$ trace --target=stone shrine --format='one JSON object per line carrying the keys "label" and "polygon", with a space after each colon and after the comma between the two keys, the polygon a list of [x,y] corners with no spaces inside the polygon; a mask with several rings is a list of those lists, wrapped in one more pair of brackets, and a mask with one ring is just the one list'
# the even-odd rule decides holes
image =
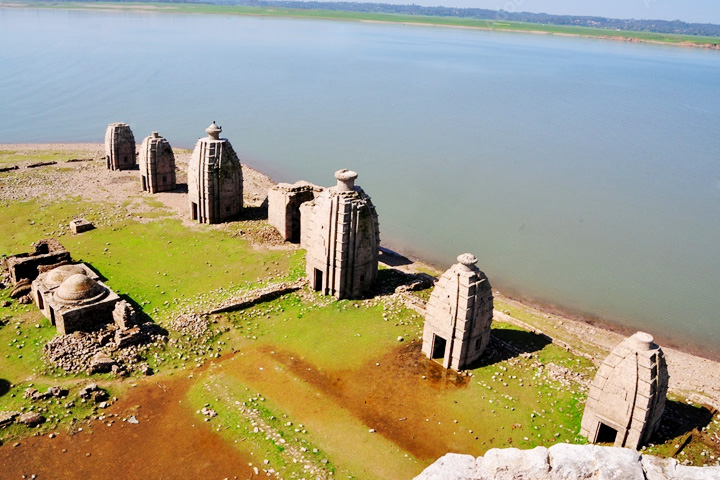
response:
{"label": "stone shrine", "polygon": [[653,336],[643,332],[637,332],[614,348],[600,367],[590,387],[581,425],[581,434],[594,443],[610,443],[617,447],[623,447],[636,449],[647,442],[658,426],[664,409],[669,377],[663,351],[653,341]]}
{"label": "stone shrine", "polygon": [[358,173],[343,169],[336,172],[337,185],[318,193],[312,201],[305,202],[300,206],[301,224],[300,246],[306,249],[306,273],[314,289],[326,295],[333,295],[339,298],[360,298],[367,294],[377,277],[379,249],[379,229],[378,216],[369,196],[358,186],[353,185]]}
{"label": "stone shrine", "polygon": [[139,156],[139,161],[142,189],[150,193],[154,193],[175,190],[176,184],[175,159],[172,148],[167,140],[156,132],[152,132],[152,134],[144,139],[141,145]]}
{"label": "stone shrine", "polygon": [[88,331],[113,322],[113,311],[120,297],[100,281],[97,275],[85,264],[67,264],[41,274],[32,282],[32,292],[36,305],[57,329],[58,334],[64,335],[77,331]]}
{"label": "stone shrine", "polygon": [[270,188],[268,192],[268,220],[270,224],[276,228],[284,239],[291,242],[296,243],[300,243],[301,232],[300,206],[304,203],[313,200],[317,194],[324,189],[304,181],[299,181],[294,184],[280,183]]}
{"label": "stone shrine", "polygon": [[458,262],[440,276],[427,304],[424,324],[422,352],[429,358],[441,361],[444,368],[459,370],[471,364],[481,356],[489,341],[493,314],[493,299],[491,286],[486,275],[476,267],[477,259],[473,254],[465,253],[457,257]]}
{"label": "stone shrine", "polygon": [[220,223],[236,217],[242,212],[243,203],[242,168],[239,160],[228,139],[218,137],[222,129],[213,122],[206,130],[208,136],[198,140],[193,152],[188,168],[188,191],[191,219],[203,223]]}
{"label": "stone shrine", "polygon": [[133,133],[128,124],[117,122],[108,125],[105,136],[105,150],[108,170],[123,170],[134,169],[136,165],[136,146]]}

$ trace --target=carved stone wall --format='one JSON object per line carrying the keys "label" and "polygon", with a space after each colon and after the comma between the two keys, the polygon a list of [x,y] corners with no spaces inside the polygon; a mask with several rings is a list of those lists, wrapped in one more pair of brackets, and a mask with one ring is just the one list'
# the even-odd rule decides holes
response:
{"label": "carved stone wall", "polygon": [[600,367],[590,387],[581,426],[581,434],[592,442],[611,443],[618,447],[637,448],[646,443],[658,426],[664,409],[669,377],[663,352],[653,341],[653,336],[639,331],[616,346]]}
{"label": "carved stone wall", "polygon": [[105,148],[107,168],[111,170],[124,170],[133,169],[137,166],[136,159],[136,146],[133,133],[128,124],[118,122],[109,124],[106,131],[105,140]]}
{"label": "carved stone wall", "polygon": [[476,267],[477,260],[474,255],[466,253],[458,256],[458,262],[440,276],[426,307],[422,351],[429,358],[435,358],[442,362],[444,368],[462,369],[474,362],[482,355],[489,341],[493,314],[493,299],[491,286],[485,274]]}
{"label": "carved stone wall", "polygon": [[304,203],[300,206],[301,222],[301,246],[307,250],[306,259],[306,273],[314,289],[326,295],[332,295],[338,298],[360,298],[366,295],[377,278],[379,247],[379,229],[378,216],[369,196],[358,186],[353,185],[358,173],[346,170],[339,170],[335,174],[338,184],[318,194],[314,200]]}
{"label": "carved stone wall", "polygon": [[172,148],[167,140],[156,132],[152,132],[152,134],[144,139],[141,145],[139,157],[139,161],[142,189],[147,192],[154,193],[166,191],[173,191],[176,187],[176,178],[175,159]]}
{"label": "carved stone wall", "polygon": [[236,153],[227,139],[218,137],[222,129],[214,123],[206,130],[208,137],[199,139],[194,149],[188,168],[188,191],[191,219],[196,220],[201,223],[221,223],[239,216],[243,207],[242,167]]}

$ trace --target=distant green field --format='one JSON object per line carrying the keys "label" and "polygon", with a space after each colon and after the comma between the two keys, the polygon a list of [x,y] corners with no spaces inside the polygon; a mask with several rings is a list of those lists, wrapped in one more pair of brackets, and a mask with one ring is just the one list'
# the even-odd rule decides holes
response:
{"label": "distant green field", "polygon": [[183,13],[225,14],[344,20],[387,22],[396,23],[473,28],[506,31],[540,32],[549,34],[572,35],[599,38],[613,38],[636,39],[640,41],[674,44],[686,43],[699,45],[720,43],[719,37],[668,34],[645,32],[635,32],[583,27],[547,25],[532,23],[504,21],[500,22],[486,19],[373,13],[342,11],[236,6],[197,4],[153,3],[58,3],[34,2],[26,5],[35,7],[71,9],[139,9],[163,12]]}

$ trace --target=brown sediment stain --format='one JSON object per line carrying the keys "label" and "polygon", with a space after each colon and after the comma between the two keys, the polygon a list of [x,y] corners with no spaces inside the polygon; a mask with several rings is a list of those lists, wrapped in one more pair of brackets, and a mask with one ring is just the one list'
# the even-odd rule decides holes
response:
{"label": "brown sediment stain", "polygon": [[457,442],[462,441],[458,446],[467,444],[467,440],[456,434],[457,428],[443,411],[438,411],[438,397],[448,390],[463,388],[468,384],[469,378],[451,370],[443,369],[441,365],[427,359],[420,351],[421,346],[418,341],[395,349],[373,363],[364,366],[357,370],[322,371],[296,354],[273,347],[261,347],[260,352],[286,367],[290,372],[305,381],[375,431],[417,458],[433,460],[453,449]]}
{"label": "brown sediment stain", "polygon": [[[17,448],[12,441],[0,446],[0,478],[21,478],[35,474],[41,479],[104,479],[111,478],[136,479],[197,479],[250,478],[253,472],[248,463],[252,460],[214,432],[194,412],[185,397],[192,381],[187,378],[167,378],[147,382],[127,392],[125,397],[100,414],[116,414],[102,421],[80,422],[72,433],[61,428],[54,439],[46,435],[21,439]],[[135,424],[121,421],[135,415],[139,423]]]}

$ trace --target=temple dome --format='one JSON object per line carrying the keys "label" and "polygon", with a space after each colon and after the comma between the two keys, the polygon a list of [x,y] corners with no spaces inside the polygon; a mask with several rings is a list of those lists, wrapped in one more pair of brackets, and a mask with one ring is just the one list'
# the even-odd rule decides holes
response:
{"label": "temple dome", "polygon": [[81,266],[77,265],[62,265],[50,271],[47,275],[45,279],[47,284],[54,286],[60,285],[63,282],[69,277],[75,274],[85,274],[85,270]]}
{"label": "temple dome", "polygon": [[105,288],[97,282],[83,273],[76,273],[65,279],[55,293],[55,297],[61,301],[75,303],[98,299],[107,293]]}

